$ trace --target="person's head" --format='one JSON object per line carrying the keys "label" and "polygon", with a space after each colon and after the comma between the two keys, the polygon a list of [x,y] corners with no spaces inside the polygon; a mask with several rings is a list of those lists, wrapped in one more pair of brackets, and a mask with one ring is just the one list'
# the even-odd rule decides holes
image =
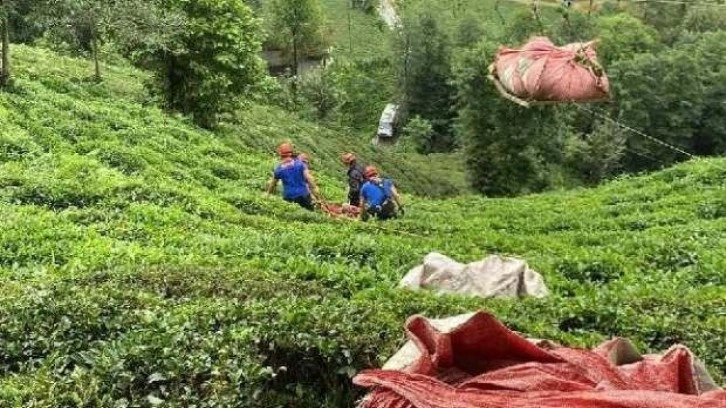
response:
{"label": "person's head", "polygon": [[293,155],[294,150],[292,145],[289,143],[285,142],[280,144],[277,148],[277,152],[280,158],[284,159],[287,158],[291,158]]}
{"label": "person's head", "polygon": [[367,166],[364,171],[364,177],[368,180],[372,180],[376,179],[380,176],[379,175],[378,171],[375,166]]}
{"label": "person's head", "polygon": [[347,165],[349,165],[349,166],[355,162],[356,158],[354,154],[349,152],[345,153],[341,156],[341,158],[342,162]]}

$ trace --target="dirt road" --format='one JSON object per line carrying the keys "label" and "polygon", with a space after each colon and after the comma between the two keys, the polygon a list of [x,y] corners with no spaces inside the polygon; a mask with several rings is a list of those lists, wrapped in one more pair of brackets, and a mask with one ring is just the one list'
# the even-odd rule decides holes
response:
{"label": "dirt road", "polygon": [[394,0],[380,0],[380,3],[378,9],[379,14],[384,21],[388,25],[390,29],[394,29],[396,26],[400,25],[400,19],[395,9]]}
{"label": "dirt road", "polygon": [[[378,12],[380,16],[390,29],[393,29],[401,24],[399,17],[396,10],[394,0],[380,0],[380,3],[378,7]],[[556,0],[554,1],[551,0],[547,1],[538,1],[538,6],[549,7],[560,7],[560,2]],[[504,0],[510,2],[514,2],[530,6],[532,5],[532,0]]]}

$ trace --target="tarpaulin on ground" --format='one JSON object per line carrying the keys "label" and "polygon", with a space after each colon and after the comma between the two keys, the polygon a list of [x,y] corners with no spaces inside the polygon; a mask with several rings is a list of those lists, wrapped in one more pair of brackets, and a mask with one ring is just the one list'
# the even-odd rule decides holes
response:
{"label": "tarpaulin on ground", "polygon": [[543,297],[549,294],[541,275],[530,268],[526,262],[520,259],[493,255],[479,261],[466,264],[462,264],[446,256],[439,253],[432,252],[425,256],[422,264],[410,270],[404,278],[400,281],[399,286],[415,290],[422,289],[434,290],[440,293],[453,293],[465,295],[485,297],[522,297],[526,296]]}
{"label": "tarpaulin on ground", "polygon": [[640,355],[626,339],[615,338],[592,350],[563,347],[548,341],[529,340],[513,332],[488,313],[479,312],[454,318],[448,325],[418,316],[411,317],[406,324],[408,335],[417,350],[416,357],[408,360],[398,358],[396,369],[374,370],[363,371],[353,379],[354,383],[372,390],[360,403],[359,408],[473,408],[477,407],[530,408],[720,408],[726,407],[726,391],[716,386],[704,367],[685,346],[675,345],[661,355]]}
{"label": "tarpaulin on ground", "polygon": [[494,66],[497,79],[507,92],[521,99],[539,101],[560,101],[587,102],[607,99],[610,91],[608,78],[598,63],[593,41],[584,43],[572,43],[557,48],[547,37],[534,37],[519,49],[501,48],[498,52]]}

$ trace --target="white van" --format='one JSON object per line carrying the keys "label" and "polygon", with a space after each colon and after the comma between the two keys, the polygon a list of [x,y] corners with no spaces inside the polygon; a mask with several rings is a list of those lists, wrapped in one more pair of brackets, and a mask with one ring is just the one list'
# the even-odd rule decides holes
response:
{"label": "white van", "polygon": [[397,118],[398,109],[398,105],[389,103],[386,106],[381,116],[377,132],[377,137],[380,139],[392,139],[395,134]]}

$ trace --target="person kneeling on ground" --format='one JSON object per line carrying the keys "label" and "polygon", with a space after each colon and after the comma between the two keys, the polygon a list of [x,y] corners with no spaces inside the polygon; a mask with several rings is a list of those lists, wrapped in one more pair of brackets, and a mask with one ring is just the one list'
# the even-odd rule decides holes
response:
{"label": "person kneeling on ground", "polygon": [[307,210],[314,211],[314,207],[312,196],[319,197],[319,191],[316,183],[305,164],[301,161],[293,158],[293,147],[288,143],[283,143],[278,146],[277,152],[281,160],[275,168],[267,190],[268,194],[274,194],[279,181],[282,181],[283,187],[283,200],[296,203]]}
{"label": "person kneeling on ground", "polygon": [[399,213],[404,216],[404,210],[400,200],[400,196],[392,180],[379,178],[377,169],[373,166],[369,166],[364,170],[364,175],[367,181],[363,185],[361,189],[361,218],[364,222],[371,216],[384,220],[398,217]]}

